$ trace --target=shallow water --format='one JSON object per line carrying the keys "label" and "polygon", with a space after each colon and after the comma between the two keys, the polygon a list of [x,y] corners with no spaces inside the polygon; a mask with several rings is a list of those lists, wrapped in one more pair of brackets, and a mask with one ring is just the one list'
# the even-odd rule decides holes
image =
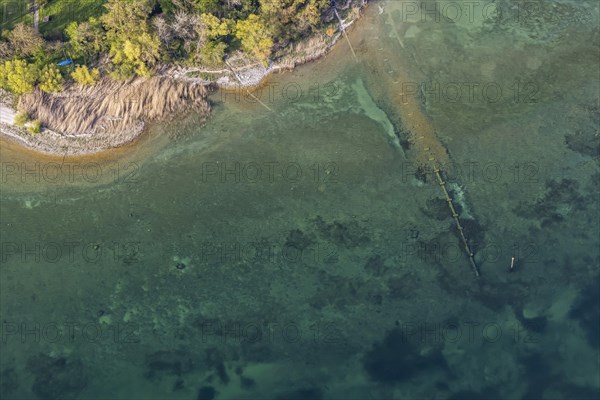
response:
{"label": "shallow water", "polygon": [[[349,35],[357,60],[342,40],[325,59],[273,77],[256,94],[262,105],[243,92],[213,93],[214,111],[207,125],[200,126],[194,116],[153,127],[142,140],[124,151],[101,157],[65,160],[37,157],[2,143],[0,291],[2,325],[1,398],[347,399],[592,398],[599,394],[599,280],[598,34],[598,5],[593,1],[530,2],[496,1],[496,12],[476,8],[472,18],[465,14],[470,2],[425,2],[446,19],[415,11],[420,3],[392,1],[372,5]],[[427,162],[432,154],[439,160],[482,276],[473,277],[445,200]],[[464,14],[451,14],[460,5]]]}

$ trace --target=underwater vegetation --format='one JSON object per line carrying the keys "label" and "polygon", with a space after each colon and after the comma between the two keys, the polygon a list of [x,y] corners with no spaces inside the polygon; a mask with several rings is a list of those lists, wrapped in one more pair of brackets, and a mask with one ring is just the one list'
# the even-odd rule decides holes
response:
{"label": "underwater vegetation", "polygon": [[546,182],[547,189],[545,194],[533,204],[528,204],[522,203],[514,209],[516,214],[522,217],[530,219],[540,219],[542,228],[543,227],[562,222],[569,210],[575,209],[578,210],[585,210],[587,206],[586,198],[578,192],[579,184],[577,181],[570,179],[555,180],[553,179]]}
{"label": "underwater vegetation", "polygon": [[323,398],[322,391],[318,388],[304,388],[288,392],[277,397],[277,400],[320,400]]}
{"label": "underwater vegetation", "polygon": [[439,348],[433,348],[426,351],[415,346],[407,341],[405,334],[399,329],[394,329],[389,331],[381,343],[375,343],[372,349],[364,356],[363,363],[363,367],[371,378],[375,381],[387,384],[393,384],[402,382],[413,377],[418,374],[437,369],[440,369],[447,372],[448,368],[446,361]]}
{"label": "underwater vegetation", "polygon": [[591,399],[600,397],[600,390],[597,388],[581,386],[567,382],[554,367],[553,360],[546,355],[536,352],[527,355],[521,358],[521,364],[524,374],[527,378],[527,389],[521,400],[537,400],[545,398],[545,392],[552,392],[553,398],[570,399]]}
{"label": "underwater vegetation", "polygon": [[366,234],[361,226],[355,221],[346,222],[334,221],[328,224],[321,216],[317,216],[314,221],[321,236],[325,239],[347,248],[352,248],[364,245],[370,242],[370,238]]}
{"label": "underwater vegetation", "polygon": [[0,375],[0,398],[3,398],[11,393],[18,388],[18,377],[16,372],[14,368],[8,368],[4,369]]}
{"label": "underwater vegetation", "polygon": [[89,376],[87,376],[82,362],[77,359],[72,360],[62,357],[55,358],[44,354],[40,354],[30,358],[27,364],[27,368],[34,376],[34,381],[32,387],[32,391],[38,396],[43,399],[64,399],[77,398],[77,396],[87,385]]}
{"label": "underwater vegetation", "polygon": [[597,275],[589,285],[584,288],[575,304],[570,311],[569,316],[578,321],[580,325],[586,333],[587,338],[590,345],[596,348],[600,348],[600,309],[598,305],[600,304],[600,275]]}

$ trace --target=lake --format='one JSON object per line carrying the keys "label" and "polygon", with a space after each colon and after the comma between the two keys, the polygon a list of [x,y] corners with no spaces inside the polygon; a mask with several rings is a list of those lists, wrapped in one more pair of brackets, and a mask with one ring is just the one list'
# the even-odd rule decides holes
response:
{"label": "lake", "polygon": [[[150,127],[138,143],[95,157],[61,159],[37,155],[2,140],[0,291],[2,325],[1,398],[154,399],[511,399],[596,398],[600,391],[599,364],[600,310],[598,76],[598,3],[593,1],[499,2],[391,1],[373,3],[326,57],[288,72],[271,76],[260,89],[212,93],[213,112],[205,125],[194,115]],[[475,277],[455,221],[435,172],[438,167],[481,276]]]}

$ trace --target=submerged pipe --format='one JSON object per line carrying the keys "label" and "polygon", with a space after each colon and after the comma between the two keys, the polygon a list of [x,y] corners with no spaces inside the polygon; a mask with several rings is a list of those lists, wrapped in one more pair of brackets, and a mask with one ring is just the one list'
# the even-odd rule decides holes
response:
{"label": "submerged pipe", "polygon": [[455,221],[457,228],[470,262],[472,270],[476,277],[479,277],[480,275],[478,267],[474,259],[474,254],[469,245],[462,226],[459,219],[459,216],[454,207],[452,199],[449,194],[446,188],[446,185],[442,178],[440,168],[435,167],[434,171],[436,175],[439,184],[441,188],[444,193],[445,197],[451,211],[452,216]]}

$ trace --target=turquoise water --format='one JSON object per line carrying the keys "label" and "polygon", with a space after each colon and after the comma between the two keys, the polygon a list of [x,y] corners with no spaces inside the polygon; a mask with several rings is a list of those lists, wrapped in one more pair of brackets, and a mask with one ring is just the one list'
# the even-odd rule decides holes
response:
{"label": "turquoise water", "polygon": [[[593,398],[599,394],[599,282],[598,31],[598,7],[593,1],[528,3],[528,14],[515,17],[514,10],[525,2],[496,2],[505,14],[435,20],[414,12],[412,1],[373,4],[349,35],[356,59],[344,40],[323,60],[271,78],[257,95],[262,105],[241,92],[212,94],[214,110],[206,126],[193,117],[152,127],[140,143],[114,157],[70,160],[35,158],[4,148],[2,154],[0,309],[2,319],[1,398],[194,399],[534,399]],[[416,97],[450,158],[444,174],[482,275],[473,277],[445,200],[430,171],[419,170],[417,148],[411,141],[411,115],[390,96],[399,90]],[[457,2],[426,3],[448,17]]]}

